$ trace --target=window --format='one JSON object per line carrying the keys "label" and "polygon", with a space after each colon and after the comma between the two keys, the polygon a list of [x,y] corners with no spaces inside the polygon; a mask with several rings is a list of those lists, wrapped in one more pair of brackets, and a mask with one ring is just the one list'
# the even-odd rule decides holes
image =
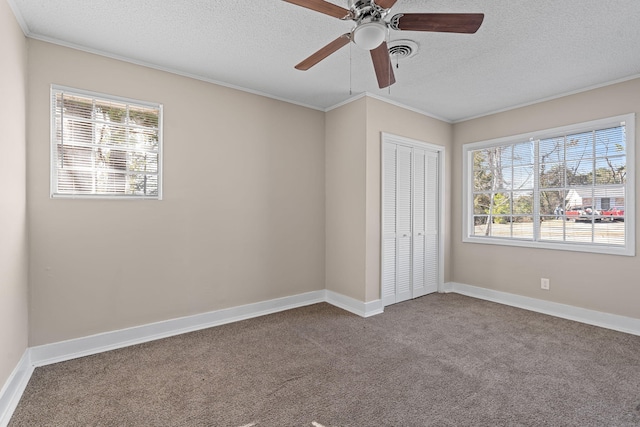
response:
{"label": "window", "polygon": [[52,86],[51,95],[52,134],[51,139],[51,197],[104,197],[161,199],[161,139],[162,105],[136,101],[56,86]]}
{"label": "window", "polygon": [[528,134],[468,144],[463,147],[464,159],[464,241],[627,255],[635,255],[634,174],[635,114],[616,117]]}

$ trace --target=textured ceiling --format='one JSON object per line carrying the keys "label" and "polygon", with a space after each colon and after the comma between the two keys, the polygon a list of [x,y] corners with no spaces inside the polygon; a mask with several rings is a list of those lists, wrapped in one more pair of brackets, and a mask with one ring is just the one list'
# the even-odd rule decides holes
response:
{"label": "textured ceiling", "polygon": [[[295,70],[294,65],[340,35],[352,29],[353,21],[343,21],[279,0],[184,0],[176,1],[126,0],[95,1],[81,0],[8,0],[28,36],[104,54],[236,87],[324,110],[364,92],[372,94],[448,121],[457,121],[636,76],[640,74],[640,0],[398,0],[390,15],[402,12],[465,12],[486,14],[484,23],[475,35],[391,31],[390,40],[407,39],[415,41],[420,48],[416,56],[398,61],[396,72],[397,83],[389,89],[378,89],[369,54],[351,43],[308,71]],[[332,0],[336,4],[347,8],[347,0]]]}

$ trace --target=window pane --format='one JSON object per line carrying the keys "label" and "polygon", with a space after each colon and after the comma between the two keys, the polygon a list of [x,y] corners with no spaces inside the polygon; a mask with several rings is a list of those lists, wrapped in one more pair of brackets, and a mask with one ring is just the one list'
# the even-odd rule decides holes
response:
{"label": "window pane", "polygon": [[489,209],[491,201],[491,196],[488,194],[478,194],[474,196],[474,214],[478,214],[485,215],[489,213]]}
{"label": "window pane", "polygon": [[596,157],[607,157],[625,154],[625,136],[623,127],[615,127],[606,129],[598,130],[595,133],[595,147]]}
{"label": "window pane", "polygon": [[63,121],[63,128],[61,131],[62,139],[65,144],[85,144],[89,145],[93,144],[93,131],[94,129],[91,123],[74,120],[65,117]]}
{"label": "window pane", "polygon": [[515,166],[513,172],[513,189],[533,189],[534,185],[534,170],[533,166]]}
{"label": "window pane", "polygon": [[126,187],[127,177],[126,173],[121,172],[105,171],[98,171],[96,174],[96,193],[124,193]]}
{"label": "window pane", "polygon": [[565,192],[563,191],[541,191],[539,194],[540,205],[539,207],[540,215],[544,216],[545,215],[556,217],[558,218],[562,216],[564,212]]}
{"label": "window pane", "polygon": [[539,184],[540,188],[560,188],[565,186],[565,170],[564,163],[541,163],[539,167]]}
{"label": "window pane", "polygon": [[148,128],[153,128],[157,129],[159,121],[159,111],[155,110],[151,110],[147,108],[143,108],[130,105],[129,108],[129,118],[130,124]]}
{"label": "window pane", "polygon": [[489,161],[488,148],[483,150],[473,151],[472,155],[473,159],[473,167],[474,171],[487,171],[489,168]]}
{"label": "window pane", "polygon": [[121,150],[114,150],[106,148],[96,148],[96,168],[99,169],[118,170],[127,171],[126,152]]}
{"label": "window pane", "polygon": [[57,167],[63,169],[76,168],[92,168],[94,165],[93,149],[89,147],[81,147],[70,145],[57,144]]}
{"label": "window pane", "polygon": [[513,213],[517,215],[533,215],[533,192],[514,192],[513,199],[514,197],[513,206]]}
{"label": "window pane", "polygon": [[96,143],[103,145],[109,145],[113,146],[124,145],[128,144],[128,128],[124,126],[120,126],[113,124],[97,123],[95,124],[96,132]]}
{"label": "window pane", "polygon": [[564,137],[559,137],[555,138],[544,139],[539,141],[539,163],[560,163],[564,162]]}
{"label": "window pane", "polygon": [[119,123],[125,124],[127,121],[127,104],[104,100],[96,100],[94,112],[97,121],[102,121],[114,124]]}
{"label": "window pane", "polygon": [[623,184],[626,180],[626,156],[617,156],[609,158],[596,159],[596,185],[601,184]]}
{"label": "window pane", "polygon": [[58,94],[56,100],[57,107],[63,109],[63,114],[68,117],[83,118],[89,120],[93,118],[93,105],[92,100],[83,97],[79,97],[67,94]]}
{"label": "window pane", "polygon": [[591,185],[593,182],[593,160],[588,160],[568,161],[566,165],[567,186],[586,185]]}
{"label": "window pane", "polygon": [[93,172],[89,171],[82,171],[69,168],[67,169],[62,169],[58,171],[58,191],[62,193],[71,194],[77,193],[80,194],[90,194],[94,191],[95,181],[95,176]]}
{"label": "window pane", "polygon": [[525,142],[513,146],[513,165],[534,165],[534,146],[533,142]]}
{"label": "window pane", "polygon": [[587,132],[571,135],[567,135],[565,144],[566,148],[566,161],[575,160],[581,160],[593,158],[594,151],[593,136],[593,132]]}
{"label": "window pane", "polygon": [[473,151],[474,171],[474,187],[475,191],[481,191],[511,189],[514,182],[513,172],[511,167],[512,159],[512,150],[510,146],[492,147],[486,149]]}
{"label": "window pane", "polygon": [[574,242],[591,243],[593,240],[593,223],[586,221],[577,221],[573,222],[566,223],[566,242]]}
{"label": "window pane", "polygon": [[150,172],[157,173],[158,169],[158,158],[157,154],[142,152],[130,152],[128,160],[129,170],[139,172]]}
{"label": "window pane", "polygon": [[489,207],[489,214],[498,215],[511,215],[511,204],[510,193],[494,193],[489,199],[490,206]]}
{"label": "window pane", "polygon": [[529,216],[518,217],[518,220],[513,222],[513,238],[522,239],[533,240],[534,236],[534,221],[533,217]]}
{"label": "window pane", "polygon": [[554,241],[561,242],[565,240],[564,231],[566,222],[563,217],[549,216],[543,216],[540,226],[540,236],[541,240]]}
{"label": "window pane", "polygon": [[157,194],[157,177],[155,176],[139,174],[140,175],[131,175],[128,177],[127,188],[127,193],[131,194],[142,195],[153,195]]}
{"label": "window pane", "polygon": [[604,222],[595,224],[595,243],[614,245],[625,245],[625,236],[624,223],[620,222]]}
{"label": "window pane", "polygon": [[491,190],[493,184],[493,180],[491,175],[485,171],[474,171],[474,191],[484,191]]}
{"label": "window pane", "polygon": [[488,227],[488,217],[486,216],[477,215],[475,216],[474,217],[474,227],[472,231],[472,235],[479,236],[485,236],[487,235]]}

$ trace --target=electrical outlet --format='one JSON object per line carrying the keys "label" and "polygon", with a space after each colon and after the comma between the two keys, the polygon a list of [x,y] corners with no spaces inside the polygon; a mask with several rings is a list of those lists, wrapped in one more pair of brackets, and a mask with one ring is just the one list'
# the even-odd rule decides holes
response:
{"label": "electrical outlet", "polygon": [[545,290],[549,290],[550,288],[550,282],[548,278],[541,278],[541,289]]}

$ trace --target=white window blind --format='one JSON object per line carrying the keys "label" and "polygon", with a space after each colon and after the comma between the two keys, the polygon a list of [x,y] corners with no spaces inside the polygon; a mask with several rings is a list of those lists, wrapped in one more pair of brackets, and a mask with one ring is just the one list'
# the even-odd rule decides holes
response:
{"label": "white window blind", "polygon": [[51,142],[51,197],[85,197],[161,198],[161,153],[162,105],[154,104],[60,87],[52,85],[51,96],[52,133]]}
{"label": "white window blind", "polygon": [[527,134],[464,145],[465,197],[464,240],[469,242],[514,245],[629,255],[635,255],[634,176],[635,115],[631,114]]}

